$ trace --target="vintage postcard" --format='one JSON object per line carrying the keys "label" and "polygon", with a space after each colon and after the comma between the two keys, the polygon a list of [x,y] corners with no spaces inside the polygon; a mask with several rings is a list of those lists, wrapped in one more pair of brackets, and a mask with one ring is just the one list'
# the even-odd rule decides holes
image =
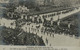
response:
{"label": "vintage postcard", "polygon": [[41,50],[79,50],[80,48],[80,0],[0,0],[0,50],[38,50],[36,49]]}

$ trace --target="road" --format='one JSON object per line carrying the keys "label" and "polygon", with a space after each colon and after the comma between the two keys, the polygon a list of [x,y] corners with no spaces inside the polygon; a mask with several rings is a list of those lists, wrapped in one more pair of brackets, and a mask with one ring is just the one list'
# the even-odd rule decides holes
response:
{"label": "road", "polygon": [[[53,21],[57,21],[59,17],[59,19],[62,19],[71,15],[80,12],[80,6],[79,9],[76,9],[76,8],[72,11],[64,14],[61,13],[60,15],[53,16]],[[48,15],[48,14],[52,14],[53,13],[54,14],[54,12],[46,14]],[[51,18],[47,18],[47,20],[50,20]],[[56,13],[56,12],[55,12]],[[42,16],[42,15],[41,15]]]}

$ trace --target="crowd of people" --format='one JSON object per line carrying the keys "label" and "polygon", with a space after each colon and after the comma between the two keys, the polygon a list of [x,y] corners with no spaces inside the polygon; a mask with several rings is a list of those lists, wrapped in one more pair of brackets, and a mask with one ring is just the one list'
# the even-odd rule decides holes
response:
{"label": "crowd of people", "polygon": [[[42,39],[44,37],[42,36],[39,38],[37,34],[40,32],[42,32],[40,33],[45,35],[46,33],[48,37],[48,35],[53,37],[53,39],[55,34],[59,34],[60,35],[61,34],[68,35],[72,37],[75,36],[75,37],[79,37],[79,32],[77,30],[79,29],[76,27],[77,25],[71,22],[74,22],[76,19],[75,18],[71,16],[70,19],[69,21],[69,19],[65,19],[65,21],[60,19],[59,20],[59,16],[62,12],[64,14],[70,12],[74,10],[75,9],[68,9],[70,10],[66,10],[54,13],[55,14],[49,14],[41,16],[37,15],[38,16],[35,15],[34,17],[33,15],[31,16],[27,15],[27,16],[24,14],[15,15],[11,13],[12,14],[8,14],[9,16],[7,17],[12,16],[14,16],[10,18],[13,18],[17,21],[14,21],[16,22],[11,23],[11,25],[16,24],[16,28],[14,29],[10,28],[6,28],[2,31],[2,35],[5,40],[3,41],[6,41],[7,44],[12,44],[17,45],[15,44],[20,45],[18,44],[23,45],[45,45]],[[22,30],[21,26],[22,28],[27,22],[26,28],[25,26],[26,32],[25,32],[23,31],[25,30],[21,31]],[[53,18],[56,14],[58,17],[57,21],[54,21]],[[48,45],[48,39],[46,38],[45,40]],[[49,18],[50,18],[50,20],[46,20]],[[18,17],[16,18],[14,18],[14,17]],[[22,15],[24,16],[19,16]],[[30,26],[31,25],[33,26]],[[31,27],[28,27],[29,26]],[[19,36],[16,36],[17,35]]]}

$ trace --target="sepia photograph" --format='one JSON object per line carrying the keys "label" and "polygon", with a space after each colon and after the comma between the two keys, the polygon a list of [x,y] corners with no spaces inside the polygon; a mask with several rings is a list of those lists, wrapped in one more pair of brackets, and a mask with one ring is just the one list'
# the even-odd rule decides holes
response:
{"label": "sepia photograph", "polygon": [[60,46],[75,47],[80,47],[80,0],[0,0],[0,45],[18,46],[54,46],[52,47],[56,46]]}

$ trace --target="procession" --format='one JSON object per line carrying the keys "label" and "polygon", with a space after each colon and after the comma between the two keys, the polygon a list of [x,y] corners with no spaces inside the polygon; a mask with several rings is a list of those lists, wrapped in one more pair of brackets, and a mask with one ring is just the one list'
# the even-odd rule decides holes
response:
{"label": "procession", "polygon": [[[7,5],[5,9],[5,11],[1,17],[0,18],[0,28],[3,28],[0,31],[1,32],[0,35],[1,38],[0,39],[2,38],[2,42],[1,40],[2,44],[4,41],[5,45],[23,45],[32,46],[30,45],[35,46],[61,46],[59,45],[64,46],[75,46],[75,43],[77,47],[79,45],[78,43],[80,38],[79,29],[79,16],[78,16],[80,11],[80,7],[73,7],[61,8],[63,7],[58,8],[58,7],[55,9],[43,11],[43,9],[39,9],[37,6],[33,11],[33,9],[29,9],[28,7],[21,3],[21,6],[20,3],[16,6],[15,4],[11,3],[8,3],[13,5]],[[45,5],[44,9],[46,7]],[[8,7],[11,6],[13,7]]]}

